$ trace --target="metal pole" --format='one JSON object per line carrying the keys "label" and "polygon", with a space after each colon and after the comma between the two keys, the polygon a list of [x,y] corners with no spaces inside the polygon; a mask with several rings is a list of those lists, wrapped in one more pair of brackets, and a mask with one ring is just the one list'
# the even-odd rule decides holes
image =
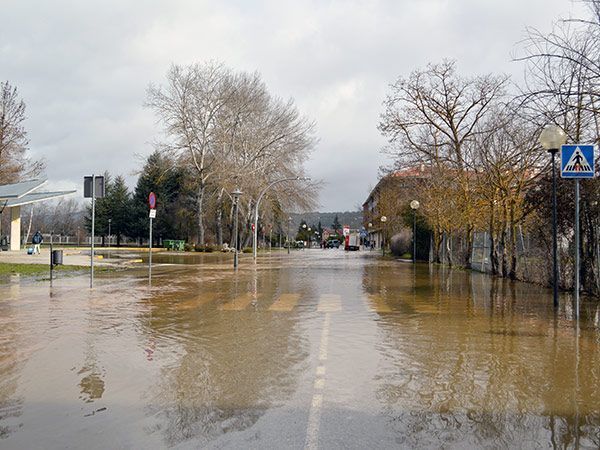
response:
{"label": "metal pole", "polygon": [[50,286],[52,286],[53,278],[53,233],[51,233],[50,242]]}
{"label": "metal pole", "polygon": [[413,264],[416,264],[416,210],[413,210]]}
{"label": "metal pole", "polygon": [[579,179],[575,179],[575,184],[575,275],[574,286],[575,308],[575,314],[577,321],[579,318],[579,306],[580,298],[579,300],[580,282],[580,254],[579,250],[580,242],[580,220],[579,216],[580,188]]}
{"label": "metal pole", "polygon": [[558,148],[550,150],[552,157],[552,183],[553,187],[552,200],[553,243],[553,306],[557,309],[559,305],[558,298],[558,256],[557,233],[557,192],[556,169],[555,159]]}
{"label": "metal pole", "polygon": [[149,230],[149,280],[151,280],[152,272],[152,258],[153,238],[153,219],[154,218],[150,217]]}
{"label": "metal pole", "polygon": [[[234,205],[234,244],[235,248],[234,255],[234,268],[237,269],[238,265],[238,200],[236,197]],[[256,228],[255,226],[255,230],[256,232]]]}
{"label": "metal pole", "polygon": [[290,253],[290,249],[291,243],[289,239],[290,227],[290,222],[291,222],[288,218],[287,234],[286,238],[287,242],[287,250],[288,256]]}
{"label": "metal pole", "polygon": [[91,256],[90,265],[90,288],[93,288],[94,272],[94,246],[95,224],[95,176],[93,173],[92,178],[92,212],[91,235],[91,247],[90,258]]}

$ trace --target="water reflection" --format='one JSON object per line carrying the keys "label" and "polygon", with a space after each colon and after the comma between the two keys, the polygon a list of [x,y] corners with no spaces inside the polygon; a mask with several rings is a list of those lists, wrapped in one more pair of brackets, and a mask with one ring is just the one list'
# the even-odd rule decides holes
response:
{"label": "water reflection", "polygon": [[[253,425],[267,410],[280,405],[294,392],[297,378],[308,355],[306,335],[297,313],[277,317],[266,308],[279,293],[299,288],[288,270],[245,270],[232,278],[200,283],[193,277],[185,277],[179,280],[175,289],[168,295],[156,293],[145,299],[149,311],[140,319],[148,342],[154,342],[152,356],[164,362],[160,372],[159,382],[148,390],[147,413],[157,421],[150,431],[161,433],[167,445],[173,445],[194,438],[194,445],[202,445],[227,432],[243,430]],[[250,304],[242,310],[236,310],[236,305],[246,293],[250,293]]]}
{"label": "water reflection", "polygon": [[394,313],[382,315],[377,323],[383,334],[377,349],[382,356],[376,379],[378,396],[392,431],[401,437],[399,443],[408,447],[449,446],[528,447],[547,444],[555,447],[585,445],[597,448],[600,442],[597,429],[600,425],[600,358],[598,332],[594,319],[598,313],[597,305],[589,303],[582,309],[581,332],[574,330],[569,306],[565,306],[555,315],[549,293],[538,287],[439,267],[397,265],[380,268],[365,266],[362,284],[366,292],[380,292]]}

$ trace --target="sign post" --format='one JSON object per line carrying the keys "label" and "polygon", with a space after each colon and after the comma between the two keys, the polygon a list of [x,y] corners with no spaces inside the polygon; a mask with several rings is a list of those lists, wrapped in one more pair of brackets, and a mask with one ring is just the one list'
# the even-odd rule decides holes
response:
{"label": "sign post", "polygon": [[150,209],[149,214],[149,282],[151,282],[152,270],[152,257],[153,235],[153,220],[156,216],[156,195],[152,192],[150,192],[148,199]]}
{"label": "sign post", "polygon": [[90,268],[90,288],[93,288],[94,272],[94,249],[95,227],[95,198],[103,198],[105,195],[105,189],[104,176],[95,176],[94,174],[91,176],[84,176],[84,198],[91,198],[92,213],[91,222],[91,235]]}
{"label": "sign post", "polygon": [[595,149],[594,145],[585,145],[578,144],[574,145],[563,145],[561,149],[561,177],[575,179],[575,240],[574,244],[575,250],[574,286],[575,312],[576,319],[579,320],[579,311],[580,271],[580,224],[579,215],[580,191],[579,180],[582,178],[593,178],[595,175]]}

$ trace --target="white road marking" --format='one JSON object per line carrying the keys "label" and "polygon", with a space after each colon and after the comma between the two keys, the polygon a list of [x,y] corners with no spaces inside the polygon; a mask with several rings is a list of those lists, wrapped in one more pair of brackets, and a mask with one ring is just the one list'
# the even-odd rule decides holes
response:
{"label": "white road marking", "polygon": [[308,420],[306,440],[305,443],[305,448],[310,450],[318,448],[318,440],[321,416],[323,400],[323,394],[320,392],[324,389],[325,383],[324,375],[326,371],[324,363],[327,359],[327,352],[330,324],[330,315],[327,311],[325,318],[321,335],[319,347],[319,365],[316,370],[316,378],[314,384],[314,391],[320,391],[313,394]]}

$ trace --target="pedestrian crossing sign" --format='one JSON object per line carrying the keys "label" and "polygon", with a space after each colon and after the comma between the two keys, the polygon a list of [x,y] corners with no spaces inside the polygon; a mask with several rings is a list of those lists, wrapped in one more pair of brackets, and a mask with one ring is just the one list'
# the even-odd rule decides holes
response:
{"label": "pedestrian crossing sign", "polygon": [[575,145],[563,145],[561,149],[561,177],[566,178],[593,178],[595,175],[595,149],[594,145],[584,145],[579,144]]}

